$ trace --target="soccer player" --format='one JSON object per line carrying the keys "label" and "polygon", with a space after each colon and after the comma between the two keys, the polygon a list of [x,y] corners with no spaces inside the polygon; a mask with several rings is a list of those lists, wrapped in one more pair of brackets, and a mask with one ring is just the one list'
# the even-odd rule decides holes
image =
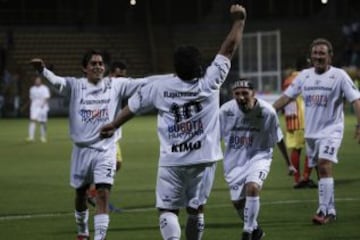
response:
{"label": "soccer player", "polygon": [[246,16],[246,10],[241,5],[232,5],[230,11],[233,18],[233,25],[211,65],[203,72],[201,65],[201,55],[198,49],[192,46],[181,46],[176,49],[174,55],[174,64],[176,75],[159,76],[141,89],[129,99],[129,103],[121,112],[113,122],[103,127],[100,133],[102,137],[111,137],[114,131],[137,114],[153,107],[158,110],[158,134],[160,142],[160,154],[156,188],[156,206],[159,212],[159,219],[160,231],[163,239],[180,240],[181,232],[178,216],[181,207],[186,207],[188,215],[185,232],[187,239],[202,239],[205,224],[204,217],[204,206],[211,191],[215,174],[216,162],[222,158],[222,154],[220,142],[219,113],[219,90],[226,78],[231,65],[231,60],[241,40]]}
{"label": "soccer player", "polygon": [[[115,61],[111,63],[109,75],[110,78],[120,78],[127,77],[127,67],[125,63],[121,61]],[[116,171],[118,171],[121,169],[123,160],[120,145],[120,140],[122,137],[122,133],[121,128],[119,128],[116,133]],[[95,185],[92,184],[89,188],[88,192],[88,196],[87,201],[93,206],[97,205],[96,204],[96,189]],[[117,107],[116,113],[121,110],[121,107],[125,105],[127,99],[123,99],[123,100]],[[115,210],[119,210],[114,205],[110,204],[109,203],[109,207],[111,211]]]}
{"label": "soccer player", "polygon": [[303,96],[305,103],[305,136],[307,152],[309,159],[309,167],[313,167],[317,166],[319,178],[318,187],[318,192],[319,206],[312,220],[314,224],[324,224],[336,220],[336,214],[334,192],[334,180],[332,171],[333,167],[338,161],[337,155],[342,141],[344,128],[344,118],[343,107],[344,97],[352,104],[355,110],[358,124],[355,127],[355,138],[360,144],[360,94],[353,82],[345,71],[330,64],[333,56],[333,48],[331,43],[325,39],[320,38],[314,40],[310,46],[310,50],[312,67],[302,70],[291,85],[287,88],[281,97],[273,104],[277,110],[281,109],[299,95]]}
{"label": "soccer player", "polygon": [[229,186],[231,198],[233,205],[241,218],[244,222],[243,229],[242,240],[260,240],[265,234],[258,224],[257,219],[260,208],[260,192],[264,182],[269,173],[273,155],[273,146],[277,144],[286,162],[289,175],[293,175],[296,171],[289,159],[276,112],[272,106],[263,100],[255,98],[255,94],[252,83],[245,79],[241,79],[232,84],[232,89],[233,99],[223,104],[220,110],[220,119],[221,135],[224,141],[225,147],[225,154],[223,162],[225,179]]}
{"label": "soccer player", "polygon": [[[304,102],[302,96],[298,95],[296,99],[284,107],[285,123],[286,127],[285,138],[286,145],[290,151],[291,161],[293,165],[297,171],[294,175],[294,188],[297,189],[309,187],[310,188],[317,188],[317,185],[310,177],[312,170],[308,165],[308,157],[305,155],[304,167],[302,176],[301,178],[300,159],[302,150],[305,146],[304,129]],[[292,71],[286,79],[284,80],[283,87],[284,90],[291,84],[299,72],[297,71]]]}
{"label": "soccer player", "polygon": [[40,141],[44,143],[47,142],[47,122],[48,116],[49,106],[48,102],[50,98],[50,91],[48,87],[42,83],[42,80],[40,76],[36,76],[34,80],[34,85],[30,88],[29,92],[30,104],[30,121],[28,131],[28,137],[26,140],[30,142],[33,142],[35,138],[36,125],[39,124],[40,128]]}
{"label": "soccer player", "polygon": [[118,78],[103,77],[105,70],[104,53],[96,50],[89,50],[84,55],[82,61],[82,69],[85,75],[81,78],[58,76],[46,68],[42,59],[32,59],[31,62],[35,69],[53,85],[59,85],[61,90],[67,92],[70,96],[69,117],[70,133],[73,144],[71,163],[70,184],[75,190],[75,218],[78,230],[77,240],[86,240],[90,238],[88,225],[89,211],[87,205],[87,191],[90,185],[94,183],[96,187],[96,207],[94,219],[94,240],[101,240],[105,239],[110,220],[109,217],[109,200],[110,192],[114,179],[116,164],[116,154],[115,137],[104,139],[99,137],[100,127],[105,124],[113,120],[118,103],[124,98],[129,96],[134,93],[139,86],[146,83],[148,79],[141,79],[135,80],[127,78],[116,79]]}

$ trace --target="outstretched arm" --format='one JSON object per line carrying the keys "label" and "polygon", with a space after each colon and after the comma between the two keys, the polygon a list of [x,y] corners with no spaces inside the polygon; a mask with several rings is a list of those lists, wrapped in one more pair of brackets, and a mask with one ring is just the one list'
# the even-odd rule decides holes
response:
{"label": "outstretched arm", "polygon": [[44,77],[53,85],[59,85],[60,87],[59,91],[61,92],[64,86],[66,86],[66,79],[62,77],[56,75],[51,71],[47,69],[45,64],[43,60],[39,58],[34,58],[30,60],[30,64],[32,65],[36,72]]}
{"label": "outstretched arm", "polygon": [[285,160],[286,163],[288,168],[288,175],[292,175],[297,172],[296,168],[293,166],[289,158],[286,147],[285,143],[283,139],[281,139],[277,144],[282,155]]}
{"label": "outstretched arm", "polygon": [[108,138],[112,136],[117,129],[129,120],[135,116],[136,115],[132,112],[131,111],[128,106],[125,106],[112,122],[103,126],[100,131],[100,137],[104,138]]}
{"label": "outstretched arm", "polygon": [[282,95],[281,97],[274,102],[273,106],[277,112],[280,110],[290,102],[293,100],[293,99],[285,95]]}
{"label": "outstretched arm", "polygon": [[233,24],[231,29],[221,46],[221,47],[218,53],[226,57],[231,60],[235,52],[235,51],[239,45],[243,35],[243,31],[245,24],[246,15],[246,11],[245,8],[240,5],[236,4],[231,6],[230,11],[231,14],[233,19]]}

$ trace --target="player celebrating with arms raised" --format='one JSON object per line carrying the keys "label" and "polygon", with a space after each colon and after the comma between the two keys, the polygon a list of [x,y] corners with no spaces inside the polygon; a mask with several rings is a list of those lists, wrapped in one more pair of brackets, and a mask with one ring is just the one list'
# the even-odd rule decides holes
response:
{"label": "player celebrating with arms raised", "polygon": [[105,72],[104,52],[95,50],[89,50],[84,55],[82,61],[82,69],[86,76],[81,78],[69,77],[64,78],[56,75],[45,67],[43,60],[39,59],[32,59],[31,62],[35,69],[47,79],[52,84],[67,92],[70,96],[69,117],[70,133],[73,144],[71,163],[70,183],[75,189],[76,194],[75,199],[75,218],[78,229],[78,240],[89,240],[89,235],[88,222],[89,214],[87,203],[87,191],[90,185],[94,183],[96,187],[96,212],[94,218],[95,235],[93,240],[104,240],[106,236],[109,223],[109,199],[111,187],[114,181],[116,165],[116,153],[115,136],[107,139],[100,138],[98,133],[100,130],[101,126],[113,120],[117,105],[121,103],[122,99],[129,97],[141,85],[146,83],[148,79],[136,80],[125,78],[120,79],[109,77],[102,78]]}
{"label": "player celebrating with arms raised", "polygon": [[232,5],[230,11],[234,21],[232,27],[214,60],[203,74],[202,70],[200,53],[197,48],[190,46],[180,46],[174,53],[174,64],[176,75],[160,77],[142,88],[133,96],[129,100],[129,105],[122,110],[120,114],[112,123],[105,126],[101,132],[101,136],[108,137],[112,135],[116,129],[141,111],[150,108],[156,108],[158,112],[158,134],[160,141],[160,155],[156,189],[156,205],[159,211],[159,224],[162,237],[166,240],[180,240],[181,232],[178,216],[180,208],[187,207],[188,216],[185,233],[187,239],[201,240],[204,229],[204,207],[210,194],[215,174],[216,162],[222,158],[220,140],[219,113],[219,90],[226,78],[230,68],[232,58],[240,42],[245,22],[246,13],[244,8],[239,5]]}

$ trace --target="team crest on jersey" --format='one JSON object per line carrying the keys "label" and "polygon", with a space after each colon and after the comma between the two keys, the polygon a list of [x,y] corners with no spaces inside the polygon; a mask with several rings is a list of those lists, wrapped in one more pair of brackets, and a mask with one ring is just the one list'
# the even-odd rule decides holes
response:
{"label": "team crest on jersey", "polygon": [[316,80],[315,81],[315,85],[319,85],[321,82],[322,81],[318,79]]}

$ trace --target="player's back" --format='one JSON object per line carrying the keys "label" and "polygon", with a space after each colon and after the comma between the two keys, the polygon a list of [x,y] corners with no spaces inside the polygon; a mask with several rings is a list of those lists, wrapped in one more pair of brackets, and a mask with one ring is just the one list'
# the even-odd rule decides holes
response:
{"label": "player's back", "polygon": [[[160,80],[157,87],[158,95],[155,105],[159,112],[158,119],[158,128],[160,139],[162,143],[163,162],[170,165],[183,165],[217,160],[222,157],[220,147],[218,115],[219,107],[219,95],[218,91],[209,92],[203,84],[204,79],[189,81],[184,81],[176,76],[172,76],[164,81]],[[182,158],[181,162],[175,162],[177,158]]]}
{"label": "player's back", "polygon": [[230,63],[229,59],[221,55],[217,55],[214,61],[206,70],[205,74],[201,78],[190,80],[183,80],[175,75],[160,76],[152,80],[133,96],[129,100],[129,104],[130,110],[137,112],[151,107],[158,110],[158,133],[160,141],[160,160],[159,164],[162,166],[169,166],[190,165],[216,161],[222,159],[222,154],[220,142],[219,115],[219,95],[220,87],[225,80],[230,68]]}

